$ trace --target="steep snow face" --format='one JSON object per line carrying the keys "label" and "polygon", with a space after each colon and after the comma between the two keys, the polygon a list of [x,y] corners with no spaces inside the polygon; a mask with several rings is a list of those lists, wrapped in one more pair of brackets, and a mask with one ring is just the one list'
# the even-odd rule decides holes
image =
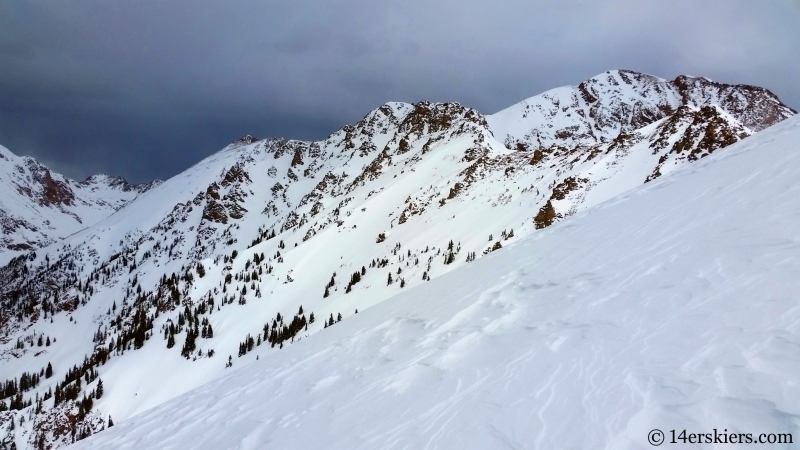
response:
{"label": "steep snow face", "polygon": [[19,157],[0,145],[0,224],[3,232],[0,236],[0,263],[5,264],[13,257],[28,251],[54,243],[105,218],[157,183],[131,185],[121,178],[104,175],[93,176],[82,182],[76,182],[54,172],[30,157]]}
{"label": "steep snow face", "polygon": [[785,105],[772,93],[762,88],[745,85],[728,85],[701,78],[682,76],[670,81],[649,75],[625,70],[613,70],[594,77],[578,85],[558,88],[530,98],[490,116],[487,120],[495,136],[510,148],[544,149],[553,146],[565,146],[588,145],[610,141],[622,133],[628,133],[673,114],[681,106],[699,107],[716,105],[750,130],[759,131],[795,114],[794,110]]}
{"label": "steep snow face", "polygon": [[[53,375],[5,401],[14,411],[0,412],[0,430],[14,419],[17,426],[0,441],[35,448],[41,441],[58,447],[104,428],[110,415],[118,423],[248,364],[318,332],[348,322],[356,313],[463,266],[484,260],[517,241],[570,216],[708,156],[755,132],[720,104],[676,104],[672,113],[632,129],[626,115],[606,140],[579,142],[566,137],[545,148],[497,138],[498,115],[488,118],[456,103],[392,103],[387,103],[321,141],[311,142],[245,137],[158,186],[153,187],[105,219],[37,252],[21,255],[0,269],[2,318],[0,325],[0,380],[18,380],[22,373],[40,373],[52,362]],[[96,395],[100,378],[104,383],[104,395]],[[516,119],[511,114],[504,123],[510,128]],[[45,397],[40,406],[23,404]],[[651,89],[640,97],[661,95]],[[621,102],[620,110],[635,109]]]}
{"label": "steep snow face", "polygon": [[[362,312],[278,352],[260,347],[244,368],[76,444],[77,449],[360,448],[586,448],[649,449],[648,434],[652,429],[692,433],[767,433],[790,433],[796,443],[800,410],[800,324],[797,237],[800,232],[800,156],[800,120],[793,118],[682,170],[631,191],[584,213]],[[170,378],[167,371],[152,370],[150,376],[159,381]]]}

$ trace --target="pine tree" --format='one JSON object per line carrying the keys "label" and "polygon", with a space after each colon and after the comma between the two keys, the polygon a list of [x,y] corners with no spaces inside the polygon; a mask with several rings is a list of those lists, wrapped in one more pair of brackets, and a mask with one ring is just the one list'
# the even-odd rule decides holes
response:
{"label": "pine tree", "polygon": [[104,391],[102,379],[99,379],[98,382],[95,393],[95,398],[99,400],[102,396]]}
{"label": "pine tree", "polygon": [[[452,250],[451,248],[445,257],[444,264],[447,265],[452,264],[450,263],[454,262],[455,256]],[[452,245],[452,240],[451,243]]]}
{"label": "pine tree", "polygon": [[387,285],[391,285],[393,282],[392,276],[391,272],[389,272],[387,281]]}
{"label": "pine tree", "polygon": [[45,370],[45,378],[48,378],[52,377],[53,373],[53,369],[51,364],[49,361],[48,364]]}
{"label": "pine tree", "polygon": [[187,330],[187,336],[182,349],[181,355],[188,359],[193,351],[195,350],[196,346],[195,340],[196,336],[195,332],[190,326]]}
{"label": "pine tree", "polygon": [[109,428],[114,426],[114,423],[110,415],[109,414],[108,421],[108,426]]}

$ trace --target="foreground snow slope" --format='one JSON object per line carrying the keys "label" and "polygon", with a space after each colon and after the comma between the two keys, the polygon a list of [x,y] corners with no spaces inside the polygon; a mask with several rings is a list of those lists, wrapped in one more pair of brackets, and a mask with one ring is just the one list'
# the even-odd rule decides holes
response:
{"label": "foreground snow slope", "polygon": [[792,118],[708,158],[632,191],[368,309],[280,351],[259,347],[260,360],[76,444],[75,448],[143,449],[300,448],[649,448],[647,433],[654,428],[710,432],[713,428],[760,433],[796,433],[800,414],[800,289],[800,182],[800,120]]}

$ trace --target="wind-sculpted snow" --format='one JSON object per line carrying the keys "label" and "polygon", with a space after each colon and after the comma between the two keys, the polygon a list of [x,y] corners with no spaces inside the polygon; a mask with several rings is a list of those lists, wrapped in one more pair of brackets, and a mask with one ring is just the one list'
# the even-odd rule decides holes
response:
{"label": "wind-sculpted snow", "polygon": [[[19,448],[66,444],[103,429],[112,419],[120,427],[131,417],[274,353],[283,352],[317,334],[328,336],[388,299],[474,263],[484,267],[520,240],[548,234],[544,229],[647,183],[658,183],[676,171],[718,155],[767,124],[793,113],[765,90],[688,79],[704,89],[686,87],[684,97],[676,96],[673,85],[648,75],[617,71],[589,79],[581,88],[562,88],[569,95],[586,91],[573,105],[552,92],[540,96],[560,101],[553,117],[541,117],[519,105],[489,117],[457,103],[387,103],[318,142],[244,137],[160,185],[143,187],[137,198],[104,219],[44,248],[22,254],[0,269],[0,383],[7,387],[0,399],[0,444],[15,439]],[[65,209],[83,193],[53,174],[45,190],[49,208]],[[119,180],[95,176],[80,185],[101,199],[103,184],[130,193]],[[590,119],[584,132],[555,133],[581,114]],[[411,297],[403,297],[412,312],[417,308]],[[52,377],[42,377],[48,364],[52,363]],[[104,384],[103,396],[96,395],[100,379]],[[588,250],[565,244],[579,254]],[[532,141],[534,127],[542,141]],[[16,428],[2,427],[14,419]]]}
{"label": "wind-sculpted snow", "polygon": [[[278,352],[260,347],[246,367],[147,411],[75,445],[79,449],[431,448],[582,448],[649,449],[648,434],[653,429],[706,433],[725,429],[730,433],[791,433],[797,443],[800,408],[800,285],[796,282],[800,271],[800,182],[800,119],[791,119],[703,161],[638,188],[431,281],[369,308]],[[153,379],[166,377],[154,370]]]}

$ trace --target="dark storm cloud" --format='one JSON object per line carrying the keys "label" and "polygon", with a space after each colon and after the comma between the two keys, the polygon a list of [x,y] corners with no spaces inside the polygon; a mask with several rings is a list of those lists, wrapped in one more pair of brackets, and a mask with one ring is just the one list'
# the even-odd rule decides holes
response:
{"label": "dark storm cloud", "polygon": [[0,6],[0,143],[18,154],[31,154],[59,171],[79,179],[96,172],[118,173],[134,181],[169,177],[245,133],[317,140],[386,101],[458,101],[488,114],[552,87],[575,83],[611,68],[627,68],[670,78],[680,74],[701,75],[725,82],[766,86],[792,107],[800,107],[800,7],[797,2],[624,0],[602,1],[438,1],[407,0],[400,2],[306,0],[302,2],[144,1],[3,2]]}

